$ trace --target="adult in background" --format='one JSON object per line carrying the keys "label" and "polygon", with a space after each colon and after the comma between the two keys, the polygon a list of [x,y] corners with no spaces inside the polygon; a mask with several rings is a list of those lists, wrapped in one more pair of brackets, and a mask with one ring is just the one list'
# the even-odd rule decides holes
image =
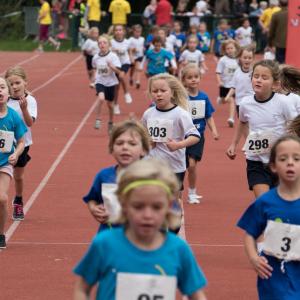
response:
{"label": "adult in background", "polygon": [[286,49],[287,30],[288,24],[288,0],[280,0],[280,4],[281,10],[273,14],[270,25],[268,44],[270,48],[275,47],[275,59],[280,63],[285,63]]}
{"label": "adult in background", "polygon": [[149,4],[149,5],[146,6],[143,13],[144,23],[146,25],[151,25],[151,26],[155,24],[155,13],[157,5],[157,0],[151,0]]}
{"label": "adult in background", "polygon": [[156,16],[156,25],[161,26],[167,25],[171,24],[172,18],[172,10],[173,10],[172,6],[169,1],[170,0],[159,0],[159,2],[158,2],[155,14]]}
{"label": "adult in background", "polygon": [[89,27],[89,28],[96,27],[100,29],[101,11],[101,5],[100,0],[88,0],[86,5],[85,16],[85,21],[88,23]]}
{"label": "adult in background", "polygon": [[229,15],[230,13],[230,5],[229,0],[219,0],[215,1],[215,14],[218,15]]}
{"label": "adult in background", "polygon": [[112,15],[112,25],[127,25],[127,15],[131,13],[131,7],[128,1],[124,0],[112,0],[109,7],[109,11]]}

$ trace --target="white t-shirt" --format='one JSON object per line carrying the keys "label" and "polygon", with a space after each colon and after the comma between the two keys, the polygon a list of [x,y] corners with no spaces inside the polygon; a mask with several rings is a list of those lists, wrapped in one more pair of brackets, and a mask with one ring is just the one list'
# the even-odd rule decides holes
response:
{"label": "white t-shirt", "polygon": [[232,86],[231,82],[235,71],[238,67],[237,59],[233,58],[231,58],[225,55],[226,56],[221,57],[217,64],[216,73],[220,74],[221,79],[224,87],[229,88]]}
{"label": "white t-shirt", "polygon": [[176,42],[176,37],[174,35],[170,35],[166,37],[165,48],[174,55],[175,53],[175,49],[177,41]]}
{"label": "white t-shirt", "polygon": [[99,51],[98,42],[88,38],[84,43],[82,46],[82,51],[86,51],[89,55],[93,56],[97,54]]}
{"label": "white t-shirt", "polygon": [[[147,124],[151,121],[159,119],[160,120],[165,120],[172,121],[172,139],[176,141],[183,141],[186,137],[191,135],[200,136],[198,131],[193,123],[189,112],[185,110],[178,106],[176,106],[170,110],[164,111],[159,110],[155,107],[152,107],[145,111],[142,118],[142,122],[145,127],[148,128]],[[169,163],[170,166],[175,173],[180,173],[186,171],[186,165],[185,148],[181,149],[171,152],[167,147],[165,143],[157,142],[155,147],[150,151],[149,156],[161,159]]]}
{"label": "white t-shirt", "polygon": [[292,93],[290,93],[285,96],[289,99],[286,99],[288,105],[291,105],[296,111],[299,116],[300,114],[300,96],[296,94]]}
{"label": "white t-shirt", "polygon": [[117,54],[121,63],[121,65],[127,64],[131,64],[129,55],[128,51],[130,46],[129,40],[127,39],[123,39],[122,41],[118,41],[114,39],[112,39],[111,42],[111,50]]}
{"label": "white t-shirt", "polygon": [[130,49],[134,49],[133,54],[134,59],[145,56],[144,55],[144,45],[145,41],[144,37],[134,38],[136,37],[130,37],[129,39]]}
{"label": "white t-shirt", "polygon": [[179,60],[180,62],[185,61],[189,63],[194,63],[198,65],[205,60],[203,53],[200,50],[196,49],[195,51],[191,52],[192,51],[185,49],[183,52],[180,56]]}
{"label": "white t-shirt", "polygon": [[114,71],[108,66],[108,62],[111,62],[112,65],[118,68],[122,67],[121,66],[120,60],[116,54],[110,51],[105,55],[103,56],[99,55],[101,54],[97,54],[93,57],[92,62],[92,66],[96,69],[96,73],[95,84],[99,83],[105,86],[113,86],[118,84],[119,82],[117,77]]}
{"label": "white t-shirt", "polygon": [[254,93],[252,85],[251,78],[252,73],[251,71],[247,72],[245,72],[240,68],[242,67],[238,67],[234,73],[232,81],[232,86],[235,90],[235,101],[236,105],[240,105],[242,98],[253,95]]}
{"label": "white t-shirt", "polygon": [[250,26],[247,28],[242,27],[244,26],[240,26],[235,32],[237,40],[240,46],[243,47],[250,45],[251,45],[252,41],[252,27]]}
{"label": "white t-shirt", "polygon": [[[292,105],[287,105],[287,98],[285,95],[274,93],[271,98],[263,102],[260,102],[255,99],[255,96],[248,96],[242,99],[242,101],[240,105],[239,116],[240,121],[245,123],[247,122],[249,126],[249,133],[255,132],[257,133],[272,130],[272,134],[277,138],[283,135],[286,131],[286,126],[288,122],[294,119],[297,115],[296,109],[293,109]],[[260,161],[266,164],[269,162],[269,153],[252,155],[246,153],[246,158],[253,161]]]}
{"label": "white t-shirt", "polygon": [[204,13],[206,12],[208,8],[207,6],[207,2],[202,0],[201,0],[196,3],[197,13],[202,13],[200,12]]}
{"label": "white t-shirt", "polygon": [[[16,111],[21,118],[24,122],[25,126],[27,127],[27,131],[24,135],[24,137],[25,147],[29,146],[33,144],[32,137],[31,128],[26,125],[24,117],[21,109],[18,100],[11,98],[8,99],[7,105]],[[27,109],[29,113],[29,114],[35,121],[37,118],[37,103],[35,98],[31,95],[27,95],[26,97],[27,103]]]}

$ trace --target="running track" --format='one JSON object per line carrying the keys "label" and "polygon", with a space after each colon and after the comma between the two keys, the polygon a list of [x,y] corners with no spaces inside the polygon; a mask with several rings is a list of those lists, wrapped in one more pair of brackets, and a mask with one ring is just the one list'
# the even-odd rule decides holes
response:
{"label": "running track", "polygon": [[[93,129],[94,122],[93,109],[95,105],[94,91],[89,89],[84,64],[78,53],[16,53],[0,52],[0,76],[10,65],[21,64],[27,72],[29,80],[29,89],[33,91],[38,101],[38,119],[33,128],[34,145],[31,150],[32,160],[26,170],[25,195],[27,212],[25,221],[18,223],[10,220],[7,225],[8,248],[0,253],[0,300],[72,299],[75,278],[71,270],[86,250],[90,241],[97,229],[97,225],[90,215],[81,198],[88,190],[95,174],[99,169],[114,163],[107,150],[107,134],[106,121],[100,132]],[[235,223],[245,208],[252,200],[252,195],[247,190],[244,159],[241,152],[235,161],[230,161],[224,154],[231,140],[234,131],[226,126],[227,106],[216,107],[215,100],[218,93],[214,74],[215,64],[212,58],[208,58],[207,63],[210,69],[208,73],[202,81],[202,87],[209,95],[216,109],[215,118],[221,137],[220,141],[214,141],[207,129],[204,159],[198,166],[198,189],[204,197],[201,205],[189,205],[185,203],[185,235],[208,279],[209,284],[206,290],[209,299],[220,300],[228,299],[247,300],[256,299],[256,278],[246,258],[242,245],[242,232],[235,227]],[[121,102],[122,115],[116,119],[123,120],[133,110],[139,117],[147,106],[145,89],[146,81],[144,80],[140,91],[132,90],[135,102],[129,106]],[[13,184],[9,196],[13,196]]]}

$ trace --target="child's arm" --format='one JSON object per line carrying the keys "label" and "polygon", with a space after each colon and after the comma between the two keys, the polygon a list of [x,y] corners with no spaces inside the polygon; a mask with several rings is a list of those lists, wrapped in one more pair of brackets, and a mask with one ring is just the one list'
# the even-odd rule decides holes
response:
{"label": "child's arm", "polygon": [[198,136],[190,135],[185,139],[181,141],[170,140],[170,141],[166,143],[166,145],[171,152],[184,148],[191,146],[195,144],[199,141],[199,137]]}
{"label": "child's arm", "polygon": [[207,124],[212,133],[214,139],[217,140],[219,139],[219,135],[216,127],[215,122],[213,118],[214,117],[211,117],[206,120],[207,122]]}
{"label": "child's arm", "polygon": [[220,73],[216,73],[216,76],[218,84],[220,87],[224,85],[224,84],[221,79]]}
{"label": "child's arm", "polygon": [[235,89],[234,88],[230,88],[230,89],[225,98],[225,101],[229,101],[230,99],[231,98],[232,98],[235,92]]}
{"label": "child's arm", "polygon": [[105,223],[107,223],[109,215],[103,204],[99,204],[98,202],[94,200],[90,200],[87,204],[89,210],[92,215],[96,220],[98,222],[102,224]]}
{"label": "child's arm", "polygon": [[199,290],[197,291],[187,298],[190,300],[205,300],[207,299],[203,291],[201,290]]}
{"label": "child's arm", "polygon": [[248,128],[248,123],[244,123],[240,121],[239,121],[237,130],[235,132],[234,137],[232,143],[228,149],[226,153],[229,158],[231,159],[235,159],[236,155],[236,148],[244,132],[246,132]]}
{"label": "child's arm", "polygon": [[206,71],[208,71],[208,68],[205,62],[206,61],[202,61],[201,63],[200,61],[200,69],[201,67]]}
{"label": "child's arm", "polygon": [[115,72],[119,77],[119,78],[123,78],[124,74],[124,72],[117,67],[112,64],[111,62],[107,62],[108,67],[112,69],[114,73]]}
{"label": "child's arm", "polygon": [[13,153],[9,156],[8,161],[11,165],[15,165],[17,162],[19,157],[22,153],[24,149],[25,143],[24,144],[24,139],[23,137],[21,138],[17,141],[17,145],[15,150],[14,153]]}
{"label": "child's arm", "polygon": [[257,247],[255,239],[250,235],[247,232],[244,239],[244,244],[246,252],[250,261],[254,268],[260,278],[264,279],[268,279],[272,274],[273,269],[268,263],[267,259],[263,256],[259,256],[257,252]]}
{"label": "child's arm", "polygon": [[22,113],[24,117],[25,124],[29,127],[31,127],[32,126],[34,122],[34,118],[30,115],[28,110],[27,107],[28,105],[26,97],[21,97],[19,101],[19,104],[22,111]]}
{"label": "child's arm", "polygon": [[81,277],[77,280],[77,281],[75,285],[74,296],[74,300],[87,300],[89,299],[89,295],[91,290],[91,286],[88,285],[85,280]]}

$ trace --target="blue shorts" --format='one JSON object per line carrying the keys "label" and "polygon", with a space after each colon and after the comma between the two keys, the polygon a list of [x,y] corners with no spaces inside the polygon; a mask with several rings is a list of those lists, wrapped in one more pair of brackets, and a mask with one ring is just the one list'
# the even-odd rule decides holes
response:
{"label": "blue shorts", "polygon": [[121,66],[121,70],[126,74],[127,73],[131,66],[130,64],[124,64]]}
{"label": "blue shorts", "polygon": [[203,134],[201,134],[201,137],[199,141],[195,144],[191,146],[186,148],[186,152],[187,166],[188,168],[188,158],[192,158],[196,161],[200,161],[202,158],[204,147],[205,142],[205,138]]}
{"label": "blue shorts", "polygon": [[97,83],[95,87],[96,87],[96,94],[98,97],[99,93],[104,93],[105,99],[106,101],[110,101],[110,102],[114,100],[115,90],[115,86],[105,86],[99,83]]}

